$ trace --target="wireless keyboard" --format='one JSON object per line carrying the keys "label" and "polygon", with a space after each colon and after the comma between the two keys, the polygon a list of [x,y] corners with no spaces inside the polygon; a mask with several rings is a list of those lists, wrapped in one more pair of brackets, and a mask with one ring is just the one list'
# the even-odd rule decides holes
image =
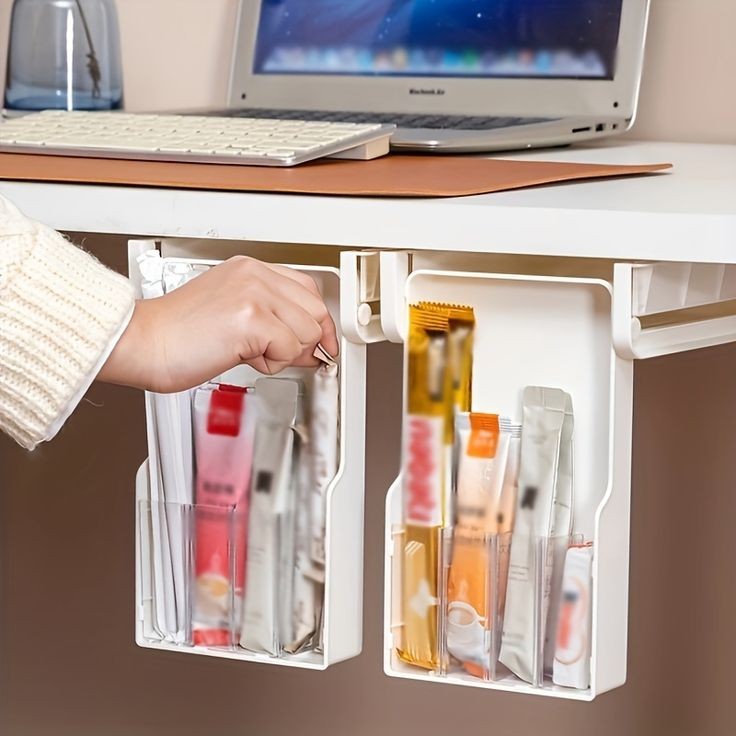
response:
{"label": "wireless keyboard", "polygon": [[391,125],[336,122],[146,114],[110,112],[46,111],[8,120],[0,125],[0,151],[91,157],[275,166],[291,166],[327,156],[364,159],[376,158],[389,152],[389,138],[396,127]]}

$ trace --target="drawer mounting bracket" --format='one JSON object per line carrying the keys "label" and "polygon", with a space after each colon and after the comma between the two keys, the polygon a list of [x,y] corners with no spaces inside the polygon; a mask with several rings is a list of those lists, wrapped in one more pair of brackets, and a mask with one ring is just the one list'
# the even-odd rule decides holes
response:
{"label": "drawer mounting bracket", "polygon": [[[618,263],[614,266],[612,325],[613,342],[616,353],[623,359],[642,359],[718,345],[736,341],[736,314],[727,314],[727,302],[736,300],[736,266],[723,264],[665,263],[638,264]],[[684,314],[681,310],[691,310],[699,307],[715,307],[706,318]],[[642,324],[642,317],[660,316],[662,324],[648,327]],[[721,315],[717,314],[719,304],[723,307]]]}

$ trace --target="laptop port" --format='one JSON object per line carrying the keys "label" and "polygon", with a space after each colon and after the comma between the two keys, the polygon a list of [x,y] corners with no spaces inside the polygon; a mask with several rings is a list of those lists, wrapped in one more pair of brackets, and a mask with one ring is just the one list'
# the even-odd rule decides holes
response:
{"label": "laptop port", "polygon": [[588,126],[586,127],[581,127],[572,129],[573,134],[585,132],[590,132],[592,127]]}
{"label": "laptop port", "polygon": [[606,127],[606,125],[602,123],[598,123],[595,128],[596,132],[601,132],[605,131]]}

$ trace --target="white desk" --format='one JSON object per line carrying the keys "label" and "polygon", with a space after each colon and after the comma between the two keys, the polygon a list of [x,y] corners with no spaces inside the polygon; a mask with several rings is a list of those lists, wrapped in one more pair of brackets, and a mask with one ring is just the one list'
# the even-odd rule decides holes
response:
{"label": "white desk", "polygon": [[294,195],[273,195],[117,187],[0,182],[0,192],[16,203],[26,214],[61,230],[106,233],[323,244],[353,247],[416,249],[715,263],[736,263],[736,146],[615,141],[600,146],[522,153],[520,157],[548,160],[615,163],[673,162],[673,172],[637,178],[565,184],[471,197],[440,199],[368,199]]}
{"label": "white desk", "polygon": [[[388,675],[587,701],[626,680],[626,656],[633,377],[634,359],[736,341],[736,146],[615,142],[589,148],[519,154],[529,158],[614,163],[673,162],[672,174],[565,184],[456,199],[371,199],[253,194],[124,187],[0,182],[0,191],[29,215],[60,230],[164,239],[163,254],[200,258],[215,250],[198,239],[248,241],[236,245],[254,256],[286,257],[263,243],[341,246],[340,270],[333,269],[336,254],[329,248],[329,263],[311,264],[322,280],[326,300],[343,329],[340,426],[341,468],[329,497],[328,518],[340,520],[327,531],[331,560],[327,574],[325,652],[322,659],[276,660],[235,652],[195,651],[206,654],[320,669],[361,649],[363,492],[365,432],[365,343],[386,338],[401,342],[405,333],[406,302],[429,300],[470,304],[476,312],[474,409],[519,416],[520,392],[524,385],[564,386],[575,398],[575,513],[581,532],[594,542],[592,678],[588,691],[549,686],[534,688],[512,678],[488,682],[457,673],[445,679],[416,672],[397,661],[393,649],[394,625],[391,610],[393,535],[402,522],[401,479],[392,485],[387,501],[384,665]],[[138,580],[138,643],[166,650],[177,646],[148,637],[144,602],[152,599]],[[380,272],[380,299],[365,297],[362,277]],[[721,312],[682,317],[682,308],[723,308]],[[131,247],[131,263],[137,271],[136,255],[154,244],[136,241]],[[139,473],[139,498],[146,498],[146,473]],[[670,313],[666,324],[654,324],[645,318]],[[508,258],[496,254],[549,256],[553,259]],[[369,307],[369,322],[358,320],[359,307]],[[314,249],[309,256],[325,258],[323,249]]]}

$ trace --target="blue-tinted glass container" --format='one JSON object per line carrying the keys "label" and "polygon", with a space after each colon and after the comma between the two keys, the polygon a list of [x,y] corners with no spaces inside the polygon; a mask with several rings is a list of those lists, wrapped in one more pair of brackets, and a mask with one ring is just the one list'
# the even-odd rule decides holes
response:
{"label": "blue-tinted glass container", "polygon": [[119,28],[115,0],[14,0],[12,13],[5,95],[5,108],[17,110],[63,109],[72,110],[101,110],[120,109],[123,104],[123,96]]}

